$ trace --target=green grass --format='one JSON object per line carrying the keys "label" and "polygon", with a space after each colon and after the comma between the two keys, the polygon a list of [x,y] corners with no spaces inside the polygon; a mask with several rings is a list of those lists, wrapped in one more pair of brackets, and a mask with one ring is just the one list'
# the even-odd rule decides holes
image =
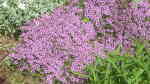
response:
{"label": "green grass", "polygon": [[79,72],[75,72],[73,73],[81,77],[87,78],[86,84],[150,84],[150,49],[145,46],[150,44],[146,43],[145,44],[139,41],[135,41],[135,45],[133,46],[135,50],[134,54],[126,53],[122,55],[121,56],[120,50],[121,52],[121,47],[119,47],[114,51],[109,53],[107,58],[103,59],[105,58],[96,57],[96,61],[93,63],[89,65],[85,68],[85,72],[87,72],[87,74],[80,74]]}

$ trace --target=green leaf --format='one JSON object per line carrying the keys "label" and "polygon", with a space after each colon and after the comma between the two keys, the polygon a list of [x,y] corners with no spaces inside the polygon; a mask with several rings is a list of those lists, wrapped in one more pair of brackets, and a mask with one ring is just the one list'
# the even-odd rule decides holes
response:
{"label": "green leaf", "polygon": [[77,75],[84,78],[89,78],[89,76],[84,74],[82,74],[79,72],[77,72],[71,71],[72,74]]}
{"label": "green leaf", "polygon": [[85,7],[84,2],[84,0],[79,0],[78,6],[80,7],[78,8],[84,8]]}
{"label": "green leaf", "polygon": [[119,56],[121,51],[122,45],[119,45],[115,50],[109,53],[108,52],[109,57],[112,57]]}
{"label": "green leaf", "polygon": [[86,23],[91,21],[90,20],[88,17],[84,17],[83,16],[82,21]]}

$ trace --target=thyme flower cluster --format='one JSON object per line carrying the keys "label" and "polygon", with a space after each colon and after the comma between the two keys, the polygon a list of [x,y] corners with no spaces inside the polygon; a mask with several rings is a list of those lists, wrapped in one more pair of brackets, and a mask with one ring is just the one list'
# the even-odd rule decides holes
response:
{"label": "thyme flower cluster", "polygon": [[[16,52],[9,55],[18,63],[19,60],[26,59],[27,64],[22,65],[22,69],[30,69],[34,72],[40,69],[43,74],[48,74],[45,76],[47,84],[53,84],[53,80],[59,80],[65,84],[72,84],[82,82],[82,78],[74,76],[71,72],[73,71],[78,72],[83,72],[83,68],[89,63],[94,61],[96,56],[106,57],[104,51],[105,50],[111,50],[115,49],[117,45],[122,44],[125,49],[131,47],[132,42],[129,38],[142,38],[150,40],[150,25],[149,18],[150,16],[149,11],[150,9],[148,1],[144,0],[135,4],[134,2],[127,2],[127,7],[122,4],[119,0],[88,0],[84,1],[80,0],[73,0],[66,6],[62,6],[54,10],[53,13],[49,14],[42,15],[41,17],[34,19],[30,21],[25,24],[21,28],[23,32],[21,36],[22,42],[14,49]],[[134,4],[138,7],[133,7]]]}

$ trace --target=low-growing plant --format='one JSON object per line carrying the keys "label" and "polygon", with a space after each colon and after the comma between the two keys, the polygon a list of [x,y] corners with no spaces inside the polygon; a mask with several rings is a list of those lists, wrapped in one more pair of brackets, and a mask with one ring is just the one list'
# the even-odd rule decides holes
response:
{"label": "low-growing plant", "polygon": [[26,22],[26,21],[39,16],[44,13],[50,12],[56,7],[65,2],[65,0],[1,0],[0,3],[0,35],[4,35],[6,36],[18,38],[21,32],[18,28],[19,26],[24,25],[22,24]]}
{"label": "low-growing plant", "polygon": [[[23,42],[15,48],[16,52],[11,55],[10,56],[17,60],[20,60],[20,58],[27,58],[30,65],[34,65],[32,67],[33,71],[40,67],[44,69],[44,73],[48,73],[47,78],[47,82],[51,84],[51,83],[54,78],[59,80],[65,83],[66,81],[68,84],[68,79],[72,81],[80,81],[80,79],[73,77],[74,79],[65,74],[67,70],[65,68],[61,69],[63,66],[64,61],[66,61],[69,57],[73,56],[75,58],[72,63],[70,68],[75,71],[80,71],[83,66],[89,62],[93,60],[93,54],[99,55],[99,54],[103,55],[98,47],[113,50],[118,44],[122,44],[126,48],[130,48],[130,42],[129,38],[134,38],[138,37],[142,38],[149,39],[148,31],[149,23],[143,21],[147,15],[141,11],[148,10],[148,6],[144,7],[141,5],[149,3],[145,2],[141,3],[139,7],[136,9],[128,7],[122,11],[121,3],[117,0],[116,1],[112,0],[103,1],[93,0],[89,0],[85,2],[86,4],[83,3],[84,0],[80,0],[81,4],[71,4],[66,7],[56,9],[51,16],[47,15],[29,22],[29,25],[24,25],[23,30],[27,31],[22,34],[22,38]],[[116,66],[122,66],[122,60],[119,62],[113,59],[113,63],[111,58],[118,58],[122,57],[122,54],[116,54],[119,50],[114,52],[114,54],[110,54],[110,57],[104,62],[102,70],[107,70],[107,73],[103,72],[104,74],[101,79],[104,77],[104,83],[106,84],[110,83],[110,79],[113,79],[112,83],[128,83],[127,79],[123,80],[126,76],[124,73],[122,78],[121,74],[124,72],[119,72],[118,67],[116,69]],[[99,80],[99,74],[94,73],[94,78],[87,76],[91,80]],[[109,79],[111,73],[111,76],[113,72],[113,76]],[[24,10],[24,6],[20,8]],[[38,6],[34,8],[38,10]],[[85,18],[80,17],[81,14]],[[95,38],[96,35],[100,39]],[[87,71],[91,72],[87,67]],[[127,74],[127,77],[131,78],[129,77],[131,76]],[[67,72],[70,76],[72,74]],[[132,81],[130,82],[134,82],[138,79]],[[108,66],[107,63],[111,63]],[[93,82],[98,84],[99,82]],[[54,73],[50,75],[49,73]],[[88,83],[93,83],[92,81]],[[114,64],[117,64],[115,67]],[[101,5],[103,2],[103,6]],[[139,8],[143,8],[142,10]],[[102,35],[98,34],[102,33]],[[91,70],[93,70],[93,66],[92,68]],[[95,69],[97,69],[97,65],[96,67]],[[80,6],[82,7],[75,7]],[[98,11],[103,10],[105,11]],[[82,18],[82,23],[81,21]],[[119,81],[122,80],[124,81]]]}
{"label": "low-growing plant", "polygon": [[85,77],[89,79],[86,82],[86,84],[150,84],[150,55],[149,48],[146,48],[145,44],[142,43],[138,41],[135,41],[134,50],[134,54],[126,53],[122,55],[120,52],[121,52],[121,47],[118,47],[116,50],[109,53],[107,58],[103,58],[97,57],[95,62],[91,64],[88,65],[85,69],[85,71],[87,72],[86,76],[85,74],[81,74],[77,72],[75,72],[73,73],[80,76],[81,77]]}

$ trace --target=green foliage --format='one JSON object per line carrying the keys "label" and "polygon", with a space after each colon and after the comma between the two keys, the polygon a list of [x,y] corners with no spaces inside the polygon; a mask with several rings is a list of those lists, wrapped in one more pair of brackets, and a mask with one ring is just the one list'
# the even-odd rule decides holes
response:
{"label": "green foliage", "polygon": [[66,1],[64,0],[0,0],[0,34],[3,35],[9,36],[12,37],[18,38],[18,35],[21,33],[18,33],[18,31],[17,27],[21,26],[22,24],[26,22],[26,21],[39,16],[40,15],[44,13],[52,11],[53,9],[61,4],[62,4]]}
{"label": "green foliage", "polygon": [[77,4],[79,8],[84,8],[85,7],[84,2],[84,0],[79,0],[79,3]]}
{"label": "green foliage", "polygon": [[[109,53],[108,56],[109,56],[108,58],[104,58],[96,57],[96,61],[93,63],[87,66],[85,70],[87,73],[88,74],[81,75],[81,73],[77,72],[73,74],[78,74],[78,76],[83,77],[89,78],[88,79],[86,82],[86,84],[150,84],[150,49],[148,48],[146,48],[145,44],[144,44],[141,42],[136,40],[135,43],[134,47],[135,53],[134,55],[129,53],[128,52],[122,55],[120,52],[121,50],[121,46],[119,46],[116,50]],[[149,45],[148,43],[147,45]]]}
{"label": "green foliage", "polygon": [[133,0],[131,1],[138,2],[143,1],[141,0]]}
{"label": "green foliage", "polygon": [[53,82],[53,84],[62,84],[62,82],[56,79],[54,79]]}
{"label": "green foliage", "polygon": [[90,22],[90,18],[86,17],[82,17],[82,21],[86,23],[89,22]]}

